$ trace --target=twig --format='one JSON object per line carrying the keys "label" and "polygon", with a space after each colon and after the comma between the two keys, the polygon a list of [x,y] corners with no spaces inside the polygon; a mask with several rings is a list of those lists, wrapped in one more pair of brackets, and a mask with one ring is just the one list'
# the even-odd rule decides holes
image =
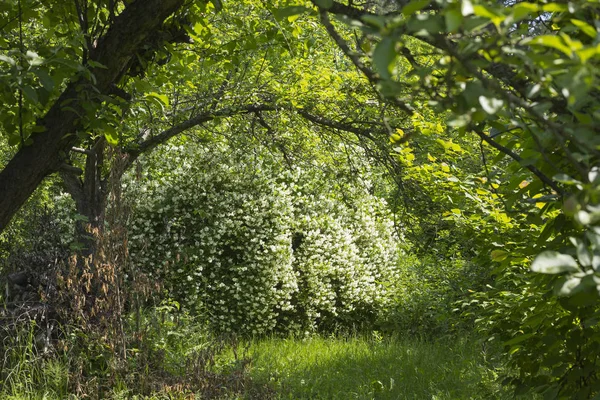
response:
{"label": "twig", "polygon": [[[509,156],[517,162],[521,162],[523,160],[520,156],[509,149],[492,140],[489,136],[479,129],[473,129],[474,132],[484,141],[489,144],[496,149],[505,154]],[[550,178],[543,173],[536,167],[532,165],[524,166],[540,179],[544,183],[550,187],[558,194],[562,197],[564,194],[563,190]]]}

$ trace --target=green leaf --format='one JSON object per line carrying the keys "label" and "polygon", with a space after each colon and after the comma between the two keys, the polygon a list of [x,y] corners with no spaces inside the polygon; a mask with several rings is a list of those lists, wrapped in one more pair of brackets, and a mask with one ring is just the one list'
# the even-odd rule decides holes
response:
{"label": "green leaf", "polygon": [[21,140],[19,135],[9,135],[8,138],[8,145],[11,146],[15,146],[21,143]]}
{"label": "green leaf", "polygon": [[592,38],[593,39],[595,39],[597,35],[597,31],[590,25],[583,21],[575,19],[571,19],[570,22],[578,28],[585,34]]}
{"label": "green leaf", "polygon": [[99,62],[92,60],[88,60],[87,62],[89,66],[93,68],[107,69],[109,68],[105,65]]}
{"label": "green leaf", "polygon": [[314,2],[319,8],[327,10],[331,8],[333,5],[333,0],[314,0]]}
{"label": "green leaf", "polygon": [[215,7],[215,11],[218,12],[219,12],[223,9],[223,5],[221,1],[222,0],[210,0],[210,1],[213,5]]}
{"label": "green leaf", "polygon": [[500,110],[501,110],[504,105],[504,101],[500,99],[493,98],[484,96],[479,96],[479,102],[485,112],[491,115],[496,114]]}
{"label": "green leaf", "polygon": [[[557,282],[554,289],[558,297],[571,296],[578,294],[583,297],[587,297],[591,294],[596,294],[597,278],[592,274],[587,275],[579,274],[562,278]],[[576,303],[583,305],[588,301],[590,301],[585,299],[577,299]]]}
{"label": "green leaf", "polygon": [[47,92],[51,92],[54,88],[54,81],[50,75],[45,70],[41,69],[36,69],[34,72],[35,74],[38,78],[42,86]]}
{"label": "green leaf", "polygon": [[581,182],[563,173],[552,176],[554,177],[552,178],[558,182],[569,185],[581,184]]}
{"label": "green leaf", "polygon": [[107,141],[110,145],[114,146],[118,145],[119,141],[119,137],[118,133],[114,127],[108,124],[107,124],[103,127],[104,129],[104,135]]}
{"label": "green leaf", "polygon": [[491,253],[491,259],[496,262],[500,262],[505,260],[508,257],[509,253],[503,250],[493,250]]}
{"label": "green leaf", "polygon": [[14,59],[10,57],[4,55],[0,55],[0,61],[2,61],[6,62],[12,66],[16,66],[16,63]]}
{"label": "green leaf", "polygon": [[436,35],[445,30],[444,17],[443,15],[426,13],[422,13],[415,18],[411,18],[408,23],[408,30],[415,33],[414,35],[427,37],[432,35]]}
{"label": "green leaf", "polygon": [[475,15],[489,19],[494,25],[498,28],[503,21],[505,17],[496,13],[496,11],[483,5],[476,5],[472,8]]}
{"label": "green leaf", "polygon": [[512,346],[516,344],[520,343],[534,336],[534,334],[532,333],[528,333],[526,334],[522,334],[510,340],[503,343],[504,346]]}
{"label": "green leaf", "polygon": [[38,103],[39,99],[38,98],[37,93],[33,87],[29,86],[25,86],[21,88],[26,99],[33,103]]}
{"label": "green leaf", "polygon": [[302,6],[291,6],[287,7],[275,10],[274,14],[276,19],[281,20],[288,17],[303,14],[303,13],[311,11],[309,8]]}
{"label": "green leaf", "polygon": [[512,9],[511,17],[512,17],[511,23],[519,22],[520,21],[539,11],[539,7],[537,4],[525,2],[523,2],[515,5]]}
{"label": "green leaf", "polygon": [[584,210],[580,210],[575,213],[575,217],[576,221],[585,226],[590,224],[593,222],[593,218],[591,214]]}
{"label": "green leaf", "polygon": [[543,36],[538,36],[530,40],[529,43],[535,45],[539,45],[556,49],[568,56],[571,57],[573,53],[573,51],[570,46],[567,45],[562,37],[555,35],[541,35]]}
{"label": "green leaf", "polygon": [[375,67],[377,71],[383,79],[390,79],[394,64],[397,55],[395,51],[395,42],[392,38],[388,37],[384,37],[377,45],[373,52],[373,60]]}
{"label": "green leaf", "polygon": [[43,58],[39,57],[40,56],[36,53],[28,50],[26,53],[26,58],[28,59],[28,63],[32,66],[38,66],[44,63],[45,61]]}
{"label": "green leaf", "polygon": [[461,13],[458,9],[449,9],[445,14],[446,28],[448,32],[453,33],[457,32],[463,20],[463,17]]}
{"label": "green leaf", "polygon": [[169,106],[169,100],[167,96],[156,92],[151,92],[153,93],[148,93],[146,96],[146,98],[159,100],[158,101],[164,106]]}
{"label": "green leaf", "polygon": [[467,126],[471,121],[471,116],[468,114],[460,114],[455,116],[454,117],[454,118],[448,121],[447,124],[452,127],[459,128]]}
{"label": "green leaf", "polygon": [[579,241],[577,245],[577,257],[579,262],[582,266],[587,267],[592,265],[592,255],[591,253],[583,241]]}
{"label": "green leaf", "polygon": [[430,1],[431,0],[416,0],[408,2],[402,9],[402,14],[407,17],[421,10],[429,5]]}
{"label": "green leaf", "polygon": [[544,251],[538,255],[531,265],[531,270],[534,272],[546,274],[558,274],[566,272],[575,272],[579,271],[578,264],[572,256],[556,252],[557,251]]}
{"label": "green leaf", "polygon": [[572,276],[564,279],[558,282],[555,287],[555,291],[556,295],[561,297],[565,296],[569,296],[577,292],[577,289],[581,283],[581,278]]}
{"label": "green leaf", "polygon": [[554,3],[550,3],[542,6],[542,10],[546,12],[554,12],[558,13],[568,11],[568,6],[565,4]]}
{"label": "green leaf", "polygon": [[361,20],[367,24],[375,27],[379,29],[380,29],[384,28],[387,20],[385,17],[374,15],[366,15],[361,17]]}

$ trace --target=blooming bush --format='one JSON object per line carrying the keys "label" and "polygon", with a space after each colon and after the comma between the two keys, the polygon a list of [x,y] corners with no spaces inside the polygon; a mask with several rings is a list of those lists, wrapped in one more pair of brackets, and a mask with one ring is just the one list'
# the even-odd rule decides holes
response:
{"label": "blooming bush", "polygon": [[384,202],[368,194],[363,188],[354,187],[345,192],[346,202],[342,202],[339,194],[318,187],[331,179],[322,171],[298,169],[283,171],[268,156],[236,153],[224,145],[216,152],[213,144],[210,151],[200,147],[172,146],[146,160],[146,174],[137,180],[131,175],[126,180],[127,192],[135,207],[129,226],[130,259],[140,268],[164,282],[170,293],[188,307],[205,313],[216,330],[252,334],[279,331],[301,330],[353,325],[373,316],[386,299],[384,282],[395,272],[396,242]]}

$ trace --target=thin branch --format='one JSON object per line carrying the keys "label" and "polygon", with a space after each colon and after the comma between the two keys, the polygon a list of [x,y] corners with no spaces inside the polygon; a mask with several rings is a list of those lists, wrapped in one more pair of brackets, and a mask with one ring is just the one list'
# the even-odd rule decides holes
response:
{"label": "thin branch", "polygon": [[79,24],[85,41],[82,54],[82,64],[86,65],[88,57],[88,52],[91,47],[91,42],[88,33],[87,5],[87,0],[84,0],[84,5],[80,4],[80,0],[74,0],[76,10]]}
{"label": "thin branch", "polygon": [[292,169],[293,163],[291,158],[288,153],[287,149],[285,147],[282,143],[278,142],[277,137],[273,128],[269,125],[260,112],[255,113],[256,119],[260,125],[264,128],[272,139],[274,144],[281,153],[287,165],[290,170]]}
{"label": "thin branch", "polygon": [[[375,85],[381,82],[380,78],[377,74],[363,64],[356,52],[352,51],[347,43],[336,30],[329,19],[327,12],[321,10],[320,17],[321,22],[324,26],[328,33],[342,51],[363,74],[372,85]],[[412,106],[402,101],[395,97],[390,97],[385,99],[410,115],[412,115],[415,111]]]}
{"label": "thin branch", "polygon": [[492,192],[498,197],[504,206],[505,209],[508,213],[509,209],[504,199],[499,193],[496,188],[494,188],[493,184],[491,181],[491,175],[488,168],[487,161],[483,144],[484,143],[483,138],[480,142],[480,149],[482,160],[485,170],[488,182]]}
{"label": "thin branch", "polygon": [[[512,158],[513,159],[518,162],[522,162],[522,158],[511,150],[492,140],[489,136],[479,129],[473,129],[474,132],[484,141],[496,149]],[[540,180],[551,188],[562,197],[564,194],[563,190],[550,178],[542,172],[536,167],[532,165],[524,166],[540,179]]]}
{"label": "thin branch", "polygon": [[72,174],[79,175],[83,174],[83,170],[79,168],[69,164],[64,163],[59,166],[60,171]]}
{"label": "thin branch", "polygon": [[359,136],[365,137],[372,141],[376,141],[369,130],[357,128],[351,125],[345,124],[322,117],[323,116],[314,115],[302,109],[296,109],[297,113],[306,119],[318,125],[324,126],[335,129],[349,132]]}
{"label": "thin branch", "polygon": [[86,149],[75,147],[73,147],[72,146],[71,151],[87,155],[92,154],[92,151],[88,150],[90,149]]}
{"label": "thin branch", "polygon": [[339,34],[335,29],[332,24],[330,20],[327,12],[323,11],[320,14],[320,18],[321,22],[325,27],[328,33],[336,43],[337,45],[342,51],[365,76],[371,83],[376,84],[379,80],[375,73],[365,66],[356,53],[352,51],[346,42]]}
{"label": "thin branch", "polygon": [[272,105],[250,104],[243,107],[236,107],[226,108],[213,112],[200,114],[168,129],[150,138],[125,149],[125,153],[129,154],[128,166],[143,153],[153,149],[159,145],[164,143],[173,137],[187,130],[218,118],[251,113],[256,113],[262,111],[273,111],[277,109]]}
{"label": "thin branch", "polygon": [[[326,127],[352,133],[359,137],[363,137],[369,139],[370,141],[377,142],[376,138],[373,135],[373,133],[388,136],[388,129],[375,130],[371,129],[362,129],[349,124],[329,119],[319,115],[314,115],[303,109],[295,109],[295,112],[315,124]],[[414,131],[410,128],[403,128],[403,130],[408,133],[398,142],[406,142],[412,135]],[[381,125],[378,122],[377,125]]]}

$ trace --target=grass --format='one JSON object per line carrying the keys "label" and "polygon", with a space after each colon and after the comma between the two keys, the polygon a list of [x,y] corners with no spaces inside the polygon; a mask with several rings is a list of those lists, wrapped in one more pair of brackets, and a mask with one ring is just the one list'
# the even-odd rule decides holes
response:
{"label": "grass", "polygon": [[252,361],[249,373],[255,383],[271,385],[280,399],[435,399],[486,399],[503,398],[507,395],[495,381],[496,375],[486,361],[486,354],[477,340],[448,340],[434,343],[404,338],[382,338],[374,336],[370,337],[329,338],[315,337],[302,340],[273,338],[257,341],[249,348]]}
{"label": "grass", "polygon": [[[194,329],[192,320],[185,320],[191,323],[175,326],[159,335],[147,337],[151,343],[160,343],[168,337],[170,341],[148,355],[164,354],[159,361],[161,371],[136,368],[121,371],[122,379],[103,379],[105,390],[102,396],[92,395],[87,398],[134,399],[147,400],[208,398],[231,399],[344,399],[407,399],[494,399],[509,398],[511,394],[497,383],[495,371],[481,342],[475,339],[442,339],[438,343],[402,337],[382,337],[375,333],[371,335],[294,338],[263,338],[249,343],[225,346],[222,342],[209,339],[202,328]],[[70,390],[74,371],[68,368],[73,365],[72,354],[48,358],[37,353],[32,345],[32,330],[25,330],[12,339],[12,346],[4,349],[3,378],[0,382],[0,398],[13,400],[30,399],[78,399]],[[182,361],[197,360],[196,366]],[[77,357],[86,357],[85,351]],[[181,335],[171,334],[181,330]],[[145,388],[154,387],[150,392]]]}

